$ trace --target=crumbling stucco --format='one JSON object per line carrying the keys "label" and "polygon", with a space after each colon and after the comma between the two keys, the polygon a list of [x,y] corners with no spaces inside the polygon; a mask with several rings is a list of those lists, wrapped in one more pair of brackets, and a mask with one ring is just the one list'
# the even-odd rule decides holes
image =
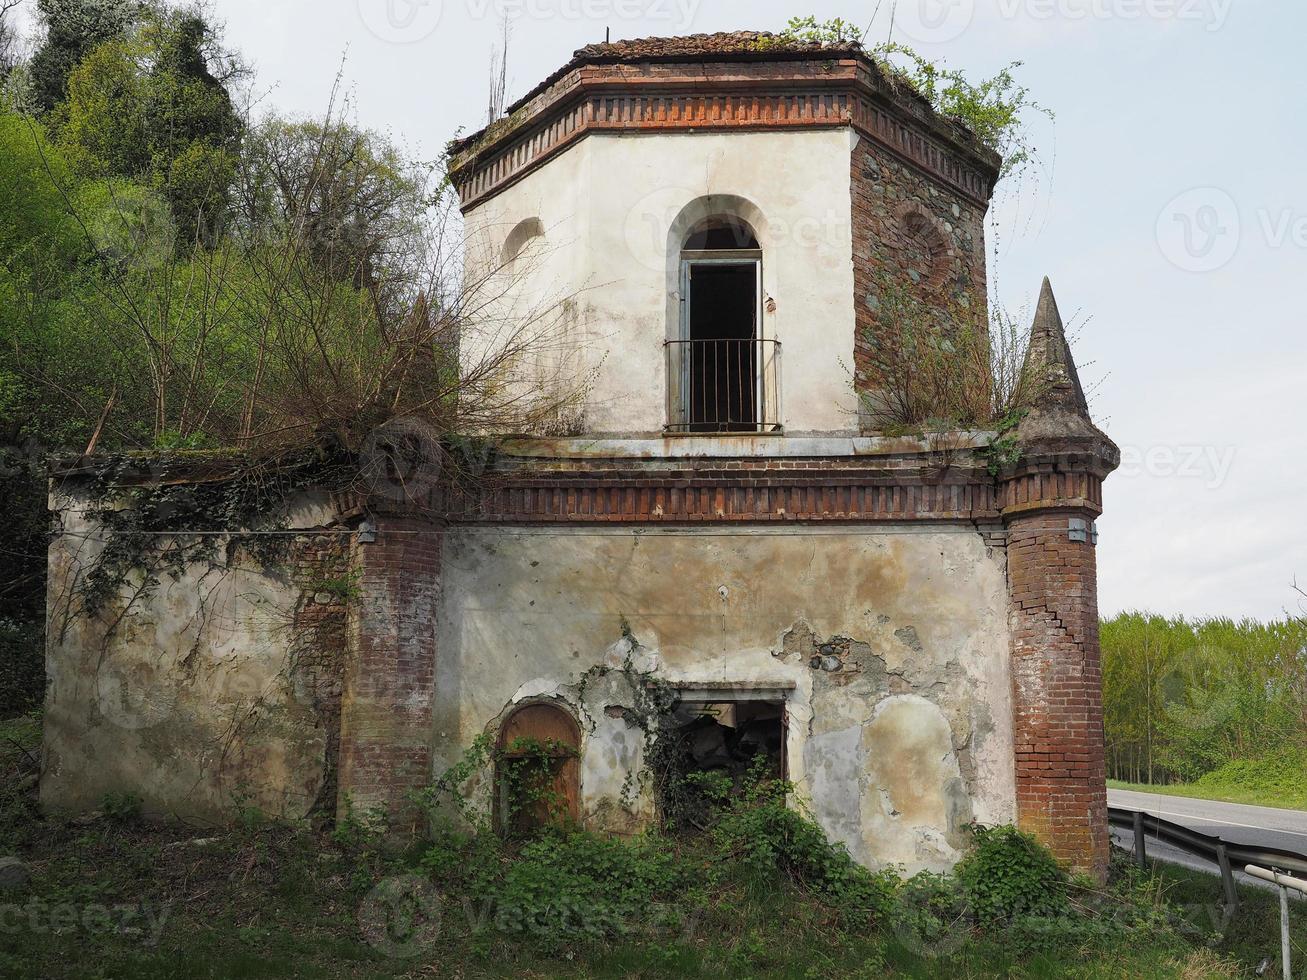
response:
{"label": "crumbling stucco", "polygon": [[971,820],[1011,821],[1013,784],[1004,555],[968,529],[889,529],[881,531],[735,529],[730,532],[462,530],[446,541],[434,726],[436,768],[452,765],[478,733],[492,731],[514,705],[536,698],[555,699],[573,713],[582,726],[582,816],[593,828],[626,834],[646,825],[654,811],[649,786],[631,785],[642,763],[644,735],[628,718],[633,696],[622,662],[684,688],[732,689],[726,700],[754,691],[783,692],[790,720],[786,750],[788,770],[800,797],[827,831],[866,865],[900,864],[910,870],[948,868],[960,854],[960,828]]}
{"label": "crumbling stucco", "polygon": [[50,545],[47,656],[48,690],[44,720],[43,805],[58,812],[96,809],[107,792],[131,793],[141,798],[146,813],[220,823],[243,809],[291,819],[302,818],[320,805],[333,812],[334,727],[338,725],[340,648],[332,650],[332,639],[343,641],[342,599],[313,586],[311,569],[339,563],[344,545],[337,536],[311,533],[332,520],[324,501],[306,496],[290,511],[290,526],[305,533],[290,536],[285,567],[265,569],[238,549],[218,547],[214,560],[161,576],[155,589],[139,591],[139,574],[93,616],[82,605],[80,588],[105,541],[84,500],[63,493],[51,501],[64,531]]}

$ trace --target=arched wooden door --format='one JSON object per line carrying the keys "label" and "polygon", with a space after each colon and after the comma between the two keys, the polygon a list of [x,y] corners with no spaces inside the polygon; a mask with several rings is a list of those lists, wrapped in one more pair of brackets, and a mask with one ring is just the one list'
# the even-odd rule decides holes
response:
{"label": "arched wooden door", "polygon": [[527,833],[551,824],[575,822],[579,819],[579,726],[566,711],[552,704],[536,703],[516,709],[501,727],[498,744],[495,809],[497,826],[503,833]]}

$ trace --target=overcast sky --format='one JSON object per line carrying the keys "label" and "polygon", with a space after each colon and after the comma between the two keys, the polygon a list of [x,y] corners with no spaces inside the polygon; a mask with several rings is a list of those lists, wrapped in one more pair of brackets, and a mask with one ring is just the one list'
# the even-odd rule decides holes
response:
{"label": "overcast sky", "polygon": [[[1266,0],[898,0],[894,36],[979,77],[1021,60],[1020,78],[1057,119],[1034,130],[1048,172],[1000,190],[991,225],[992,276],[1005,306],[1028,313],[1044,274],[1051,276],[1062,310],[1081,324],[1076,348],[1096,418],[1124,450],[1126,466],[1108,481],[1100,547],[1100,601],[1103,614],[1134,608],[1170,613],[1269,618],[1300,609],[1290,586],[1298,575],[1307,583],[1307,417],[1307,349],[1302,296],[1307,280],[1307,114],[1300,48],[1307,35],[1307,4]],[[433,156],[453,134],[484,125],[490,53],[504,12],[511,14],[510,99],[523,94],[585,43],[622,38],[741,29],[779,29],[795,13],[873,23],[870,41],[887,37],[893,0],[863,2],[735,0],[212,0],[230,42],[252,61],[270,101],[286,112],[321,113],[342,58],[360,121]]]}

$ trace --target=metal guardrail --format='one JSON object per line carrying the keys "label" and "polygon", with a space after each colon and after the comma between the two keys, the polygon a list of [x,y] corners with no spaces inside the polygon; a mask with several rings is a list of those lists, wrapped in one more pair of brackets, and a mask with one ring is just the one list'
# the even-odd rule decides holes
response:
{"label": "metal guardrail", "polygon": [[1220,869],[1228,905],[1238,905],[1238,897],[1233,878],[1233,866],[1253,865],[1307,878],[1307,855],[1279,848],[1230,842],[1219,837],[1201,833],[1141,811],[1115,807],[1108,807],[1109,825],[1133,831],[1136,859],[1141,868],[1146,866],[1146,840],[1151,838],[1217,864]]}
{"label": "metal guardrail", "polygon": [[[1148,837],[1216,863],[1220,868],[1227,910],[1231,912],[1239,905],[1233,874],[1233,862],[1242,865],[1246,874],[1276,884],[1280,894],[1281,920],[1282,976],[1292,977],[1288,890],[1292,889],[1307,893],[1307,855],[1279,848],[1233,843],[1217,836],[1207,835],[1140,811],[1124,808],[1108,807],[1109,825],[1133,830],[1136,859],[1141,868],[1146,867],[1146,842]],[[1289,872],[1299,877],[1288,877]]]}
{"label": "metal guardrail", "polygon": [[1307,895],[1307,880],[1295,878],[1252,865],[1247,865],[1244,870],[1248,875],[1274,884],[1279,890],[1281,918],[1282,976],[1286,978],[1292,977],[1292,945],[1290,937],[1290,918],[1288,892],[1292,889]]}

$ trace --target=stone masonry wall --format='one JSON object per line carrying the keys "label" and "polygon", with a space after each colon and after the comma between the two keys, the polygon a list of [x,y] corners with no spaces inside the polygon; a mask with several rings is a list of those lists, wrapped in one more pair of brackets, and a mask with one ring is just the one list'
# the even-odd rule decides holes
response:
{"label": "stone masonry wall", "polygon": [[882,278],[904,286],[914,298],[933,309],[966,308],[984,309],[988,300],[984,248],[984,210],[969,199],[941,185],[865,137],[859,140],[852,154],[853,255],[855,292],[855,380],[859,393],[868,392],[867,375],[871,350],[869,339],[876,327]]}

